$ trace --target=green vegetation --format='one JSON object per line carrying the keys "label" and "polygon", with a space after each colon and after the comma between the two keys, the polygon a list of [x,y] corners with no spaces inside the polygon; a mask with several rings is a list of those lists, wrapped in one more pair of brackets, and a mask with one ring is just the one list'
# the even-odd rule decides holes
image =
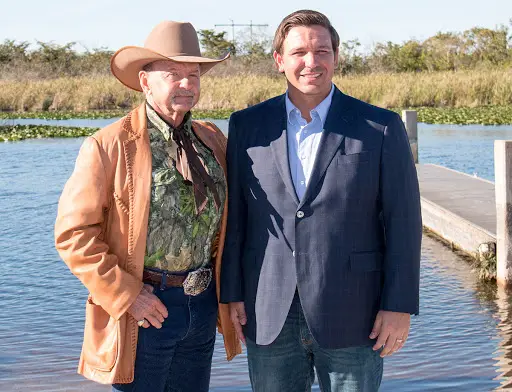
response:
{"label": "green vegetation", "polygon": [[491,29],[475,27],[463,32],[440,32],[424,41],[410,40],[400,44],[389,42],[376,44],[370,54],[363,54],[359,53],[360,44],[358,40],[342,42],[340,47],[341,67],[342,72],[346,74],[353,73],[390,72],[452,71],[472,69],[485,67],[508,66],[512,65],[512,38],[508,26],[502,26],[496,29]]}
{"label": "green vegetation", "polygon": [[482,106],[484,107],[470,108],[466,107],[458,108],[415,108],[418,112],[418,122],[434,124],[450,124],[469,125],[473,124],[490,125],[499,125],[512,124],[512,106]]}
{"label": "green vegetation", "polygon": [[[128,113],[128,109],[124,110],[96,110],[83,112],[71,111],[56,111],[52,112],[48,111],[44,112],[0,112],[0,120],[17,119],[31,119],[54,120],[87,119],[106,119],[122,117]],[[194,118],[201,119],[228,119],[233,110],[220,109],[215,110],[194,110]]]}
{"label": "green vegetation", "polygon": [[[493,29],[475,27],[463,32],[442,32],[423,41],[412,40],[399,44],[389,42],[376,44],[368,53],[362,53],[360,43],[356,40],[343,41],[340,46],[340,68],[334,76],[334,82],[346,93],[367,102],[386,108],[418,108],[419,121],[430,123],[475,124],[512,124],[512,36],[507,25]],[[110,75],[109,60],[113,52],[104,48],[92,49],[80,48],[73,42],[62,45],[37,41],[35,45],[6,39],[0,46],[0,119],[25,118],[60,119],[121,117],[143,100],[142,94],[128,89]],[[231,112],[242,109],[284,92],[286,88],[285,78],[276,71],[271,54],[271,38],[256,31],[249,38],[247,30],[234,41],[226,39],[226,33],[209,30],[199,30],[200,43],[206,55],[219,56],[230,50],[232,59],[215,67],[202,78],[201,98],[194,112],[195,118],[228,118]]]}
{"label": "green vegetation", "polygon": [[[432,108],[459,107],[504,106],[512,105],[512,73],[508,70],[470,70],[472,71],[376,74],[344,76],[336,75],[334,81],[345,93],[381,107],[392,108],[430,107]],[[126,112],[144,100],[142,94],[128,89],[111,76],[100,76],[27,81],[0,81],[0,112],[82,112],[105,111]],[[285,78],[280,75],[268,76],[243,73],[231,76],[215,76],[206,74],[201,80],[202,86],[201,97],[195,111],[215,111],[216,117],[223,116],[234,110],[242,109],[284,92],[286,88]]]}
{"label": "green vegetation", "polygon": [[236,53],[236,46],[225,38],[226,32],[215,33],[215,31],[206,29],[204,30],[199,30],[198,33],[201,45],[203,49],[205,56],[210,57],[216,58],[223,57],[229,51],[233,57]]}
{"label": "green vegetation", "polygon": [[62,127],[29,125],[22,126],[0,126],[0,142],[15,141],[34,138],[48,138],[53,137],[72,138],[92,135],[93,133],[97,131],[97,128],[64,127]]}
{"label": "green vegetation", "polygon": [[[385,42],[377,43],[369,50],[362,52],[360,42],[356,39],[340,42],[340,73],[344,75],[353,74],[450,71],[489,68],[505,68],[512,65],[512,37],[508,26],[503,25],[494,29],[475,27],[462,32],[440,32],[422,41],[412,39],[402,43]],[[20,42],[7,39],[0,45],[0,79],[9,80],[22,80],[49,79],[61,77],[109,75],[109,61],[113,51],[106,48],[96,48],[90,49],[73,42],[60,45],[50,42],[36,41],[35,46],[25,41]],[[234,39],[228,40],[225,32],[216,32],[212,30],[199,30],[198,33],[203,51],[206,55],[216,57],[223,55],[229,50],[232,55],[232,60],[213,69],[210,74],[226,76],[245,72],[261,75],[270,75],[275,74],[272,57],[272,38],[265,31],[259,30],[253,31],[249,30],[241,31]]]}
{"label": "green vegetation", "polygon": [[[496,125],[505,124],[512,124],[512,106],[489,106],[474,108],[412,108],[418,111],[418,118],[420,122],[435,124],[459,124],[463,125],[474,124]],[[78,137],[92,135],[98,128],[86,128],[59,126],[46,126],[26,125],[22,126],[2,125],[0,120],[0,141],[14,141],[32,138],[59,137]],[[95,111],[93,112],[59,112],[51,113],[45,112],[19,113],[0,113],[0,119],[34,118],[55,120],[74,119],[91,119],[121,117],[128,111]],[[210,111],[194,111],[194,118],[228,119],[232,110],[212,110]],[[392,109],[400,114],[402,109]]]}
{"label": "green vegetation", "polygon": [[478,273],[479,279],[483,281],[492,281],[496,280],[497,274],[496,267],[497,269],[497,263],[496,256],[489,257],[483,258],[477,261],[474,266],[474,271]]}
{"label": "green vegetation", "polygon": [[[435,108],[423,107],[415,108],[392,108],[390,109],[400,114],[405,109],[416,110],[418,113],[418,121],[431,124],[450,124],[469,125],[473,124],[490,125],[503,125],[512,124],[512,106],[483,106],[474,108],[465,107],[457,108],[445,108],[441,107]],[[71,112],[69,111],[47,112],[0,112],[0,120],[17,119],[69,120],[72,119],[106,119],[122,117],[127,114],[128,110],[107,110],[103,111]],[[194,118],[201,119],[228,119],[233,110],[227,109],[218,109],[216,110],[194,110]]]}
{"label": "green vegetation", "polygon": [[125,115],[129,111],[125,110],[94,110],[83,112],[71,111],[51,111],[29,112],[0,112],[0,120],[15,119],[31,119],[54,120],[84,119],[107,119],[121,117]]}

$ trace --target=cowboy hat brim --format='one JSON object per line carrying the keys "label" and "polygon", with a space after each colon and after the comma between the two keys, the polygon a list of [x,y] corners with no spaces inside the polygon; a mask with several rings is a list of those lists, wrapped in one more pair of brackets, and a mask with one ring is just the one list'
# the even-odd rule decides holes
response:
{"label": "cowboy hat brim", "polygon": [[215,59],[199,56],[179,55],[168,57],[146,48],[135,46],[125,46],[115,52],[111,59],[110,64],[112,73],[121,83],[130,88],[137,91],[142,91],[139,80],[139,73],[143,67],[152,62],[160,60],[170,60],[183,63],[198,63],[200,66],[200,74],[202,75],[219,63],[230,57],[229,53],[220,59]]}

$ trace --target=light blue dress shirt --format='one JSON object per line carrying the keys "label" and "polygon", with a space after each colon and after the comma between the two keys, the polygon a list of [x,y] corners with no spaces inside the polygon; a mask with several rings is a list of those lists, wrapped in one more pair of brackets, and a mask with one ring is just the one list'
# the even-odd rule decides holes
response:
{"label": "light blue dress shirt", "polygon": [[334,84],[329,95],[316,107],[310,111],[311,120],[309,123],[302,117],[300,112],[291,101],[286,92],[287,132],[289,163],[292,178],[298,198],[302,200],[311,176],[312,169],[318,152],[319,145],[325,122],[332,100],[334,89]]}

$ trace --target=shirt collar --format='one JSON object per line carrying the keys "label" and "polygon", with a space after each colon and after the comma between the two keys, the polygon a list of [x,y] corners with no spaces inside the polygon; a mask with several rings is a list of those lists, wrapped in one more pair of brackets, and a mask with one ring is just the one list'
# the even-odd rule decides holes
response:
{"label": "shirt collar", "polygon": [[[164,137],[166,141],[170,140],[174,128],[163,119],[160,116],[152,107],[147,101],[146,103],[146,111],[148,120],[154,125],[154,127],[160,131]],[[190,111],[185,114],[182,124],[179,126],[184,129],[185,133],[190,136],[192,123],[192,116]]]}
{"label": "shirt collar", "polygon": [[[332,84],[331,90],[327,97],[316,107],[312,109],[310,113],[313,119],[315,112],[319,116],[323,124],[325,124],[326,119],[330,106],[332,102],[332,98],[334,93],[334,84]],[[300,112],[297,107],[293,104],[289,98],[288,91],[287,91],[285,100],[287,117],[288,121],[293,122],[294,116],[294,110],[297,116],[301,116]]]}

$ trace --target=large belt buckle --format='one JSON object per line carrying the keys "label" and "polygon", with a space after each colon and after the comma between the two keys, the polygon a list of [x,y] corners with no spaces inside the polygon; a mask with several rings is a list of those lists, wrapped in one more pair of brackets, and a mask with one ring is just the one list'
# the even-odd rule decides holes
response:
{"label": "large belt buckle", "polygon": [[196,296],[202,293],[209,285],[211,281],[212,277],[212,268],[200,268],[200,269],[190,272],[187,276],[183,283],[184,293],[187,295]]}

